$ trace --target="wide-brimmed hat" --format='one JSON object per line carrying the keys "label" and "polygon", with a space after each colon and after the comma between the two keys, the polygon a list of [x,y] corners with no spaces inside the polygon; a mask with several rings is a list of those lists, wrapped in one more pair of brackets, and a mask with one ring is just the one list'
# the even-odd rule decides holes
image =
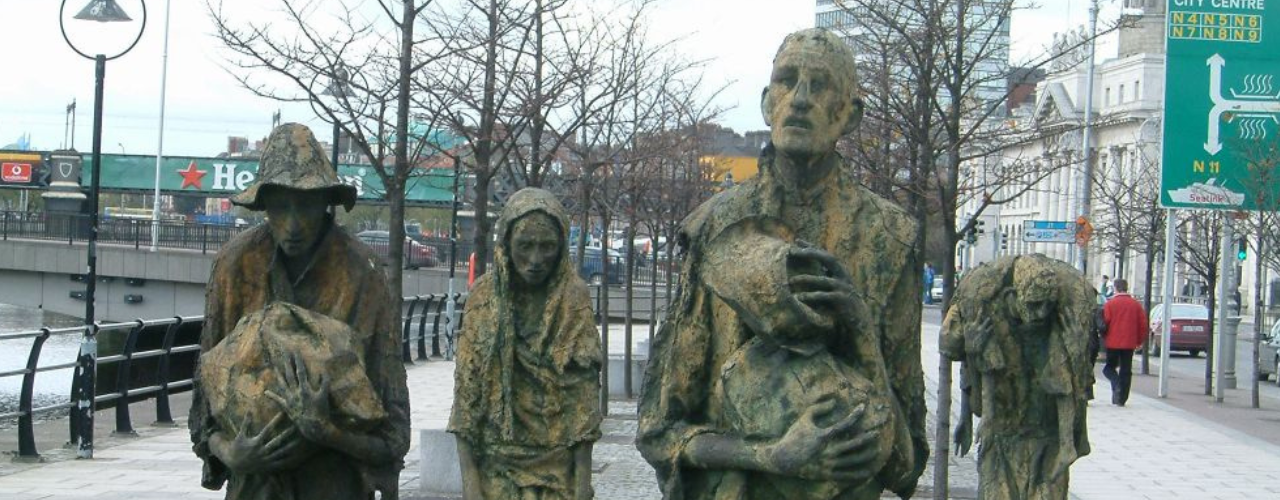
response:
{"label": "wide-brimmed hat", "polygon": [[331,192],[330,204],[341,205],[349,212],[353,207],[357,196],[356,188],[340,182],[331,163],[324,155],[324,150],[308,127],[295,123],[286,123],[275,128],[269,136],[259,164],[258,175],[254,183],[243,191],[231,197],[232,203],[253,210],[264,210],[260,193],[265,186],[276,186],[298,190],[326,190]]}

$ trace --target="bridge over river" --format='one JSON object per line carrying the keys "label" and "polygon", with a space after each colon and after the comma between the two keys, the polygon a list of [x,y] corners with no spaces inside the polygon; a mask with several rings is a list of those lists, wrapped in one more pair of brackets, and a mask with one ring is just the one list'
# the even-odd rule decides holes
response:
{"label": "bridge over river", "polygon": [[[150,221],[103,219],[99,233],[96,314],[102,321],[130,321],[135,319],[203,315],[204,291],[216,251],[243,227],[166,221],[157,228],[159,245],[156,251],[150,251],[152,226]],[[37,308],[75,316],[83,315],[87,248],[87,228],[84,220],[46,216],[31,218],[11,212],[0,213],[0,303]],[[638,266],[631,304],[632,318],[648,320],[653,310],[665,310],[666,299],[674,293],[667,274],[646,266]],[[447,239],[427,243],[437,248],[441,266],[404,271],[402,296],[445,294],[449,289]],[[608,310],[612,317],[621,317],[627,311],[624,286],[610,286]],[[465,291],[467,271],[465,258],[458,258],[455,291]],[[460,243],[459,257],[471,253],[467,245]],[[601,290],[593,287],[593,296]]]}

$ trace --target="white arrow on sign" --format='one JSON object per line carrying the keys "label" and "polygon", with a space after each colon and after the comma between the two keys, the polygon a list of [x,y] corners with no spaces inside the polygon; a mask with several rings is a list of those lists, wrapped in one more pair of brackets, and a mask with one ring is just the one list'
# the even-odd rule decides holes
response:
{"label": "white arrow on sign", "polygon": [[1209,82],[1209,97],[1214,105],[1208,115],[1207,141],[1203,145],[1206,152],[1214,156],[1223,149],[1220,137],[1220,127],[1223,114],[1228,111],[1242,113],[1280,113],[1280,98],[1263,100],[1255,98],[1247,100],[1225,98],[1222,94],[1222,69],[1226,63],[1225,59],[1219,54],[1215,53],[1207,59],[1206,64],[1210,67]]}

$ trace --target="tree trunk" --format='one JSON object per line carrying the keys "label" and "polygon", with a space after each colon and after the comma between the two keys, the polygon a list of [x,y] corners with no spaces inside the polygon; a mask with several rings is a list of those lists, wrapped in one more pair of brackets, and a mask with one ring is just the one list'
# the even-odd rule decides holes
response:
{"label": "tree trunk", "polygon": [[406,236],[403,222],[404,218],[404,184],[397,182],[387,186],[386,194],[389,198],[389,220],[390,220],[388,249],[390,257],[386,271],[388,279],[388,284],[392,292],[392,297],[398,298],[403,296],[404,247],[403,243],[398,245],[393,242],[403,242]]}
{"label": "tree trunk", "polygon": [[487,271],[487,267],[492,228],[488,215],[489,193],[492,179],[497,169],[493,164],[494,142],[493,138],[497,120],[496,97],[498,30],[500,19],[497,0],[490,0],[486,13],[488,25],[488,37],[485,42],[486,49],[482,101],[480,112],[480,120],[475,150],[476,159],[475,174],[476,182],[473,201],[475,230],[474,241],[474,251],[476,258],[474,276],[478,278]]}
{"label": "tree trunk", "polygon": [[634,257],[635,253],[634,243],[636,222],[633,209],[630,214],[629,225],[626,232],[626,257],[624,262],[627,267],[626,271],[625,290],[626,304],[624,322],[624,338],[625,342],[624,349],[624,386],[627,399],[633,399],[633,380],[631,367],[633,352],[632,346],[633,338],[633,322],[632,317],[634,310],[634,273],[636,266]]}
{"label": "tree trunk", "polygon": [[[1261,338],[1264,333],[1264,317],[1263,313],[1264,305],[1264,284],[1266,280],[1266,269],[1263,265],[1264,235],[1264,228],[1260,225],[1256,232],[1255,266],[1254,309],[1254,332],[1252,346],[1252,362],[1251,408],[1260,408],[1259,382],[1260,376],[1260,346]],[[1272,375],[1280,381],[1280,371]]]}
{"label": "tree trunk", "polygon": [[535,4],[534,65],[534,86],[531,116],[532,128],[530,134],[530,150],[527,182],[530,187],[542,187],[543,183],[542,160],[542,140],[545,124],[542,115],[543,111],[543,82],[544,52],[543,17],[543,0],[537,0]]}
{"label": "tree trunk", "polygon": [[649,352],[651,352],[655,333],[655,328],[658,320],[657,307],[657,294],[658,290],[657,285],[659,273],[658,260],[658,254],[659,246],[657,238],[660,232],[658,227],[650,227],[651,237],[651,256],[650,269],[651,273],[650,282],[650,315],[648,329],[648,346]]}
{"label": "tree trunk", "polygon": [[[1263,285],[1267,279],[1267,269],[1262,264],[1263,237],[1266,237],[1260,224],[1257,231],[1257,246],[1253,263],[1253,274],[1256,278],[1253,283],[1253,383],[1249,388],[1249,404],[1254,408],[1260,408],[1262,404],[1258,400],[1258,382],[1263,372],[1257,369],[1262,353],[1260,353],[1263,332],[1262,301]],[[1280,381],[1280,371],[1273,376]]]}
{"label": "tree trunk", "polygon": [[396,117],[396,131],[398,139],[394,147],[394,168],[391,176],[393,181],[386,187],[390,209],[388,281],[394,297],[403,297],[404,242],[405,238],[404,219],[404,201],[405,181],[412,166],[408,157],[410,90],[415,2],[411,0],[403,1],[401,24],[397,104]]}
{"label": "tree trunk", "polygon": [[607,210],[602,210],[601,265],[601,285],[598,289],[598,294],[600,298],[600,307],[597,312],[601,319],[601,337],[604,354],[604,366],[601,372],[601,410],[604,415],[608,415],[609,385],[609,319],[609,290],[608,279],[611,264],[607,249],[609,245],[608,241],[609,219]]}
{"label": "tree trunk", "polygon": [[[1153,286],[1152,281],[1154,271],[1153,267],[1155,254],[1155,249],[1154,240],[1148,239],[1145,252],[1145,256],[1144,297],[1143,310],[1147,312],[1149,318],[1151,311],[1151,299]],[[1143,349],[1141,374],[1145,375],[1150,374],[1150,356],[1153,339],[1153,335],[1148,328],[1147,337],[1148,337]],[[1167,277],[1164,279],[1172,279],[1172,277]],[[1168,297],[1163,300],[1169,300]]]}
{"label": "tree trunk", "polygon": [[492,224],[488,217],[491,179],[491,174],[480,175],[476,174],[476,186],[473,191],[474,195],[472,202],[474,210],[474,224],[475,229],[473,241],[473,251],[475,258],[474,276],[478,278],[487,272],[489,245],[492,239]]}
{"label": "tree trunk", "polygon": [[[1213,394],[1214,356],[1214,338],[1220,334],[1216,329],[1217,324],[1216,317],[1217,316],[1216,283],[1217,279],[1212,279],[1208,285],[1210,290],[1208,295],[1209,307],[1208,305],[1209,315],[1208,316],[1210,333],[1207,338],[1204,350],[1206,355],[1205,364],[1205,379],[1204,394],[1208,396]],[[1172,346],[1162,346],[1166,350]],[[1165,321],[1169,321],[1166,317]]]}

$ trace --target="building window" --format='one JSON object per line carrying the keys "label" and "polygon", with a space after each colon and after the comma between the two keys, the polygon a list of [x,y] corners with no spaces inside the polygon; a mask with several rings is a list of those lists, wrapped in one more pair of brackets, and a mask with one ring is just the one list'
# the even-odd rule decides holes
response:
{"label": "building window", "polygon": [[1134,100],[1141,100],[1139,81],[1135,79],[1134,86]]}
{"label": "building window", "polygon": [[1119,98],[1119,102],[1121,103],[1125,102],[1125,86],[1126,85],[1122,84],[1119,87],[1119,92],[1118,90]]}
{"label": "building window", "polygon": [[1105,90],[1105,101],[1106,105],[1110,106],[1112,103],[1111,87],[1107,87]]}

